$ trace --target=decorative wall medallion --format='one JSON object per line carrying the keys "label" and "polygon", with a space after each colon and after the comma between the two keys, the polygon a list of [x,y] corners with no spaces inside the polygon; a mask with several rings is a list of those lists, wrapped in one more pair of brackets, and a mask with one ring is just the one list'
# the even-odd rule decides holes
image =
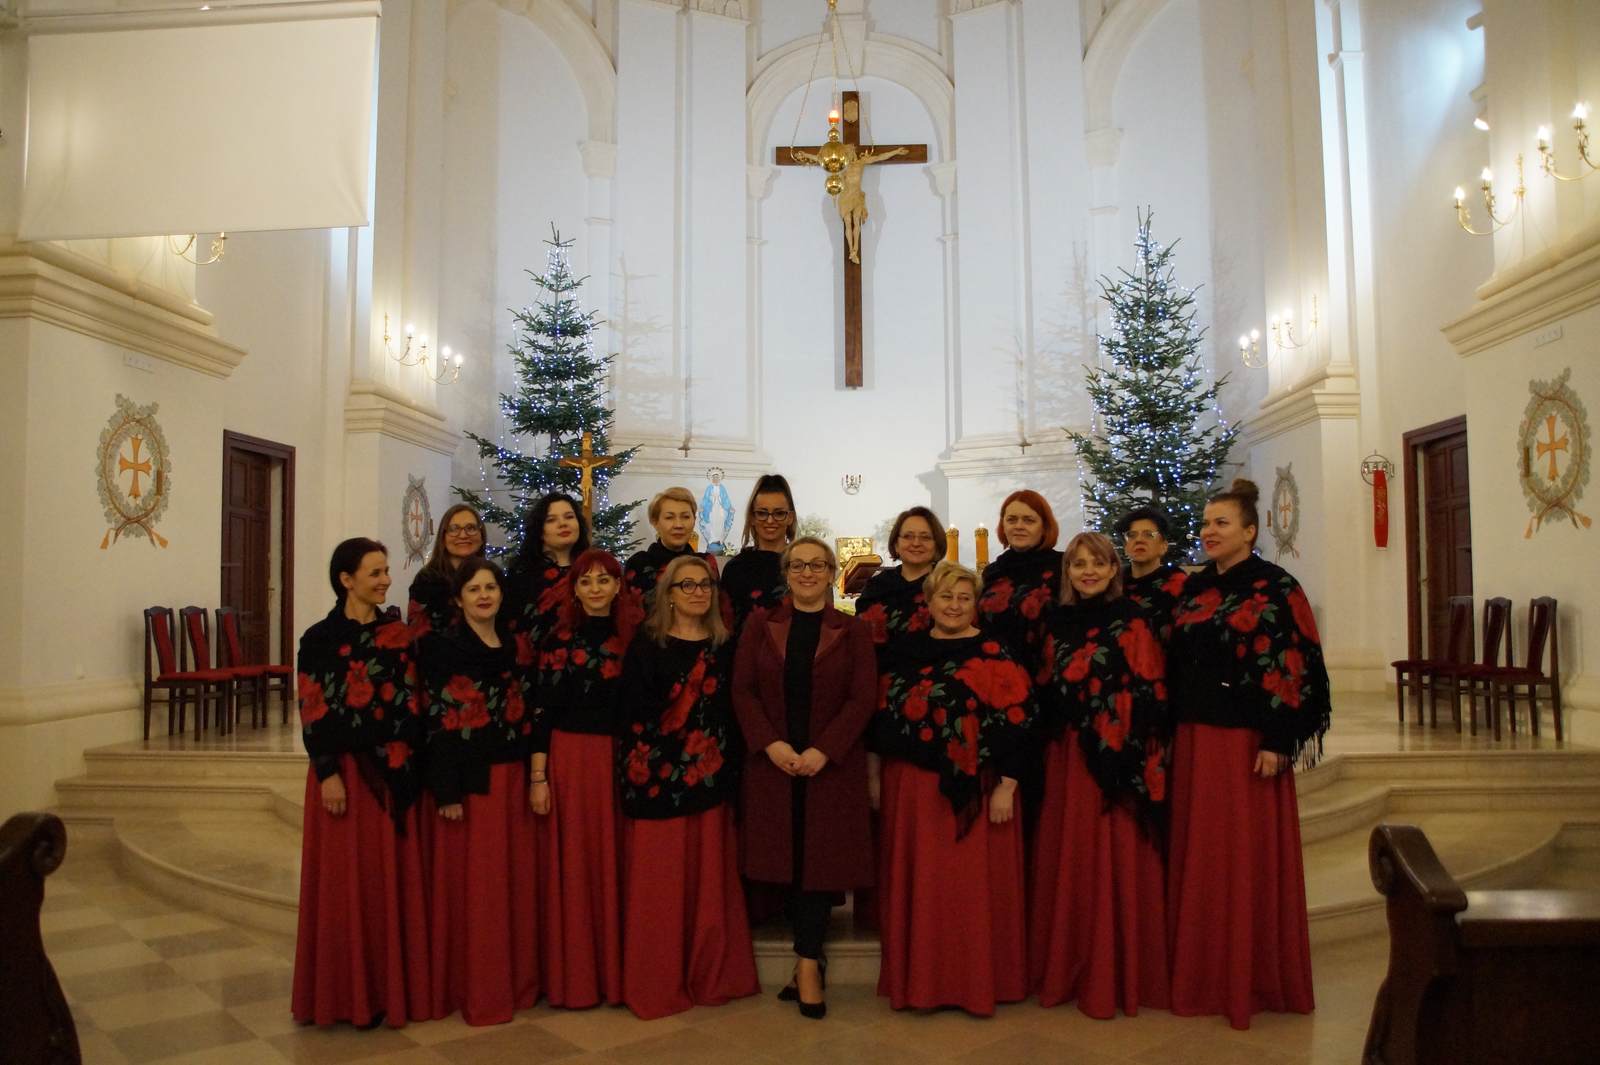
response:
{"label": "decorative wall medallion", "polygon": [[1269,527],[1276,545],[1276,558],[1281,558],[1286,554],[1298,558],[1299,553],[1295,545],[1300,527],[1301,509],[1298,485],[1291,464],[1277,468],[1269,515]]}
{"label": "decorative wall medallion", "polygon": [[425,478],[413,478],[408,473],[408,485],[404,492],[402,502],[402,540],[406,553],[405,568],[426,558],[433,536],[433,524],[428,496],[424,484]]}
{"label": "decorative wall medallion", "polygon": [[147,537],[153,546],[167,547],[169,542],[154,529],[168,505],[171,485],[171,461],[167,442],[155,417],[159,404],[140,406],[119,393],[115,398],[116,408],[100,435],[97,458],[97,489],[109,526],[99,547],[106,549],[123,535]]}
{"label": "decorative wall medallion", "polygon": [[1552,381],[1530,381],[1530,397],[1519,431],[1519,473],[1523,492],[1532,515],[1525,529],[1524,538],[1530,538],[1547,518],[1564,515],[1575,527],[1590,528],[1591,519],[1576,509],[1590,476],[1591,434],[1585,406],[1569,385],[1570,366]]}

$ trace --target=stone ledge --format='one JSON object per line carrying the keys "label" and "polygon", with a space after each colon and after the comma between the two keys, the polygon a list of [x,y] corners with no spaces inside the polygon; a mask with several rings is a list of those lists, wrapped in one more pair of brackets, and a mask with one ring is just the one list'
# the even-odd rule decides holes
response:
{"label": "stone ledge", "polygon": [[378,383],[368,380],[357,380],[352,383],[345,407],[345,429],[347,433],[374,433],[427,449],[451,457],[464,440],[438,412],[418,406],[402,395]]}
{"label": "stone ledge", "polygon": [[0,238],[0,318],[32,318],[214,377],[227,378],[247,355],[246,351],[215,336],[211,314],[153,286],[121,275],[94,260],[50,243],[21,243]]}
{"label": "stone ledge", "polygon": [[1264,400],[1256,414],[1247,421],[1241,434],[1240,442],[1247,450],[1301,426],[1324,420],[1357,418],[1360,410],[1360,392],[1353,376],[1329,375]]}
{"label": "stone ledge", "polygon": [[1462,357],[1490,349],[1600,302],[1600,230],[1593,227],[1521,265],[1516,271],[1494,279],[1479,289],[1480,303],[1466,314],[1441,328],[1443,335]]}

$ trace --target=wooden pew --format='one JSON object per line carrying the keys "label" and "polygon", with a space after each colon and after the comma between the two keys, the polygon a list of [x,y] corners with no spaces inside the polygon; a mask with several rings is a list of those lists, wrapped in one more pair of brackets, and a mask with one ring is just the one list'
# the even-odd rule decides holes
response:
{"label": "wooden pew", "polygon": [[1600,892],[1537,890],[1463,891],[1439,862],[1423,831],[1410,825],[1378,825],[1369,839],[1369,867],[1376,888],[1386,897],[1391,950],[1388,971],[1377,996],[1362,1059],[1364,1065],[1591,1065],[1600,1060]]}
{"label": "wooden pew", "polygon": [[44,892],[44,878],[61,866],[66,847],[66,830],[58,817],[44,813],[22,813],[11,817],[0,829],[0,1045],[6,1065],[79,1065],[81,1059],[74,1022],[42,943],[39,918]]}

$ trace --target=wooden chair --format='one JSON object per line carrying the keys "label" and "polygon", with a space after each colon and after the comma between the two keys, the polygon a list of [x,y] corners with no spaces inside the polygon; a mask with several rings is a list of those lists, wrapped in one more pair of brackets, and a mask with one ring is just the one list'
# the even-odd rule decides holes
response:
{"label": "wooden chair", "polygon": [[[1492,597],[1484,601],[1482,620],[1482,654],[1479,662],[1455,667],[1446,666],[1435,669],[1435,684],[1449,681],[1452,713],[1460,721],[1460,699],[1462,694],[1467,695],[1470,732],[1475,736],[1477,727],[1477,697],[1481,687],[1485,696],[1484,713],[1486,724],[1490,724],[1489,693],[1485,677],[1501,665],[1502,647],[1505,668],[1513,666],[1513,636],[1510,623],[1512,603],[1508,597]],[[1495,719],[1495,739],[1499,738],[1498,723]]]}
{"label": "wooden chair", "polygon": [[0,1044],[5,1062],[79,1065],[81,1057],[74,1021],[41,939],[40,918],[45,878],[61,866],[66,850],[66,831],[60,819],[49,813],[27,812],[11,816],[0,829],[0,959],[0,1001],[6,1005],[0,1012]]}
{"label": "wooden chair", "polygon": [[[1409,681],[1417,706],[1417,723],[1422,724],[1422,692],[1428,690],[1430,724],[1437,725],[1436,679],[1441,670],[1450,670],[1473,663],[1472,602],[1471,596],[1452,596],[1448,601],[1448,622],[1444,653],[1435,657],[1396,660],[1390,663],[1396,672],[1397,706],[1400,724],[1405,722],[1405,704],[1404,693]],[[1461,725],[1459,705],[1455,705],[1455,723],[1458,732]]]}
{"label": "wooden chair", "polygon": [[204,707],[210,692],[229,678],[220,671],[186,670],[181,664],[173,612],[169,607],[155,606],[143,610],[145,627],[143,717],[143,736],[148,741],[155,692],[164,692],[168,710],[168,735],[174,734],[174,708],[176,712],[176,732],[183,733],[189,696],[195,697],[196,737],[200,734]]}
{"label": "wooden chair", "polygon": [[[1552,709],[1557,742],[1564,740],[1559,663],[1558,602],[1554,597],[1545,596],[1532,599],[1529,610],[1527,664],[1520,668],[1509,665],[1481,671],[1478,676],[1488,687],[1490,712],[1494,722],[1495,736],[1499,738],[1499,703],[1502,692],[1509,701],[1508,718],[1512,733],[1516,732],[1517,687],[1526,686],[1532,734],[1539,735],[1539,689],[1547,690]],[[1549,649],[1549,673],[1543,668],[1546,644]]]}
{"label": "wooden chair", "polygon": [[218,661],[220,667],[229,671],[237,681],[250,681],[252,694],[252,727],[257,727],[258,710],[263,725],[267,720],[266,699],[275,686],[280,692],[282,707],[282,723],[287,725],[290,699],[294,685],[293,667],[283,664],[251,664],[245,662],[238,630],[236,611],[231,607],[218,607],[215,611]]}
{"label": "wooden chair", "polygon": [[1369,869],[1376,888],[1385,896],[1390,938],[1389,967],[1376,999],[1361,1061],[1366,1065],[1581,1065],[1594,1062],[1600,1042],[1600,1010],[1594,1009],[1593,992],[1600,983],[1600,892],[1540,890],[1463,891],[1441,864],[1422,831],[1414,826],[1379,824],[1369,839]]}
{"label": "wooden chair", "polygon": [[208,618],[204,608],[191,605],[180,608],[179,615],[184,638],[180,653],[180,662],[186,653],[194,659],[195,671],[212,678],[202,693],[202,708],[196,720],[196,737],[200,734],[204,720],[204,707],[207,702],[215,701],[217,709],[217,722],[219,734],[229,732],[236,713],[234,677],[226,670],[212,667]]}

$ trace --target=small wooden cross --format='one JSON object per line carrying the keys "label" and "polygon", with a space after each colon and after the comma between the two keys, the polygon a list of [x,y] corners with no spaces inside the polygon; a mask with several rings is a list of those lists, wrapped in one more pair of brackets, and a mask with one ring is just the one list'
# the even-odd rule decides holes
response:
{"label": "small wooden cross", "polygon": [[[847,238],[843,243],[845,323],[845,386],[858,389],[863,383],[861,265],[858,257],[852,260],[850,243]],[[881,156],[871,164],[925,164],[928,159],[926,144],[888,145],[860,145],[860,95],[854,91],[842,92],[842,141],[860,153]],[[820,146],[775,149],[775,163],[779,166],[810,166],[816,164],[798,155],[815,156]],[[893,158],[881,158],[886,153],[894,153]],[[865,219],[864,206],[860,218]]]}
{"label": "small wooden cross", "polygon": [[616,457],[596,455],[592,447],[592,433],[586,430],[582,435],[579,456],[562,457],[557,464],[562,467],[577,468],[581,471],[580,487],[585,523],[593,533],[593,469],[615,465]]}

